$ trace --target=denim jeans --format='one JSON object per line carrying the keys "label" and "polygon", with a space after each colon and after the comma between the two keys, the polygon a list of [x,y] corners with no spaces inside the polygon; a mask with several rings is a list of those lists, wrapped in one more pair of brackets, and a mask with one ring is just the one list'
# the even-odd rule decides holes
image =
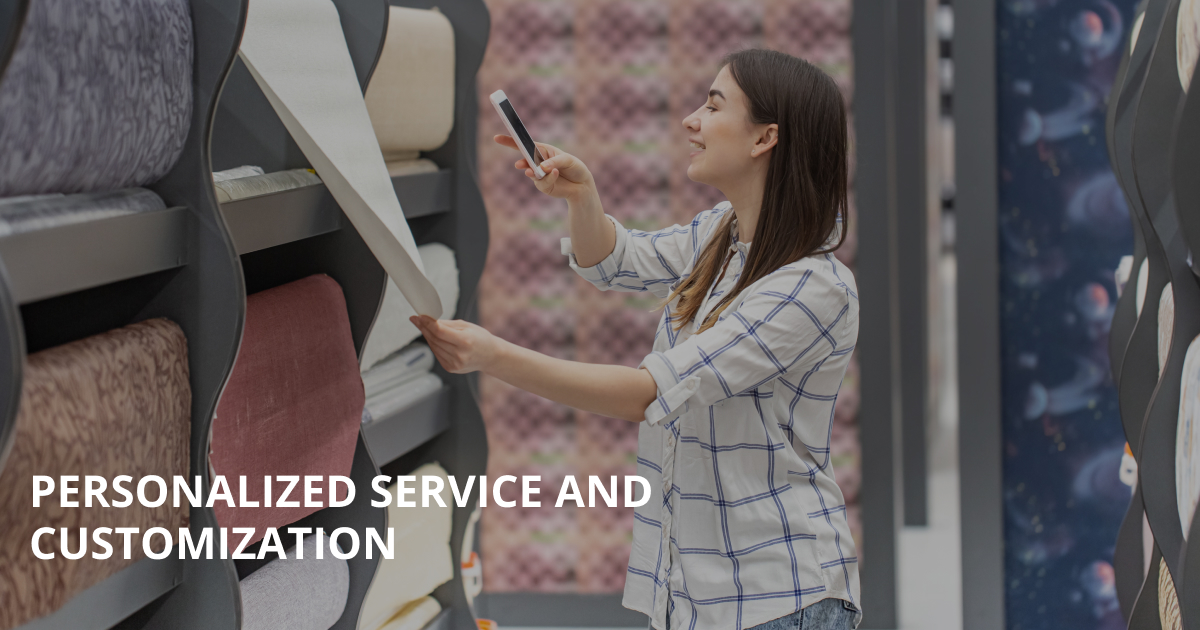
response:
{"label": "denim jeans", "polygon": [[[772,620],[754,627],[748,630],[854,630],[854,621],[856,610],[853,605],[843,600],[834,598],[828,598],[810,605],[801,610],[786,616]],[[667,623],[670,628],[670,617],[668,613]],[[651,624],[650,630],[654,630]]]}

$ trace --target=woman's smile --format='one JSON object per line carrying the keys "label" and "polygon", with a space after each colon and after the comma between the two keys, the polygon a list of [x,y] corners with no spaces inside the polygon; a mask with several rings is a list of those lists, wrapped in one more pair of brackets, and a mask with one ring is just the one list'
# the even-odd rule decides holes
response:
{"label": "woman's smile", "polygon": [[693,157],[705,150],[705,145],[695,140],[690,140],[691,153],[689,153],[689,157]]}

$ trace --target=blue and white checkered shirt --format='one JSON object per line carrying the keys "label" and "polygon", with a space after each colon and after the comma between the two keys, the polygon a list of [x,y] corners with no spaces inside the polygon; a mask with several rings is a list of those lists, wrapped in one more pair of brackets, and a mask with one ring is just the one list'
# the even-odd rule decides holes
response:
{"label": "blue and white checkered shirt", "polygon": [[[647,410],[639,432],[638,473],[651,482],[652,499],[635,511],[634,536],[623,600],[624,606],[650,615],[652,627],[665,630],[669,607],[671,630],[743,630],[792,613],[825,598],[838,598],[858,605],[859,583],[855,545],[847,524],[843,495],[835,481],[830,459],[830,436],[836,398],[858,334],[858,302],[853,274],[832,255],[812,256],[780,268],[742,291],[711,329],[695,335],[698,324],[737,280],[747,258],[748,244],[734,241],[726,272],[713,289],[694,320],[677,333],[672,327],[673,302],[667,306],[656,333],[653,351],[642,363],[657,382],[659,397]],[[615,219],[617,242],[611,256],[591,268],[578,267],[567,238],[562,245],[573,269],[601,290],[649,292],[665,300],[674,285],[690,273],[700,252],[731,206],[726,202],[698,215],[690,224],[651,232],[624,229]]]}

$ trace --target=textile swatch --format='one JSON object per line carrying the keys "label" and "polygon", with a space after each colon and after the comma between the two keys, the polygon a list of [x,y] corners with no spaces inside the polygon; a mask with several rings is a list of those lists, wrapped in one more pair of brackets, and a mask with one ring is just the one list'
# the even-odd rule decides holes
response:
{"label": "textile swatch", "polygon": [[[349,476],[358,437],[364,394],[343,294],[337,282],[325,275],[316,275],[248,296],[246,318],[241,347],[232,374],[219,403],[212,430],[211,460],[214,473],[235,481],[243,474],[248,478],[246,499],[263,502],[265,493],[262,483],[264,476],[290,475]],[[261,539],[267,527],[283,527],[320,509],[312,507],[232,507],[219,500],[214,507],[221,527],[256,527],[252,542]],[[277,499],[284,488],[273,488],[273,497]],[[327,505],[329,497],[323,494],[316,497]]]}
{"label": "textile swatch", "polygon": [[349,592],[349,569],[347,561],[335,557],[326,537],[322,560],[317,558],[317,536],[306,536],[303,542],[303,558],[298,557],[296,547],[288,551],[286,560],[277,558],[241,580],[241,594],[243,610],[242,630],[327,630],[335,624],[344,612]]}
{"label": "textile swatch", "polygon": [[430,348],[424,343],[416,342],[391,355],[363,374],[364,386],[368,398],[410,381],[432,370],[434,357]]}
{"label": "textile swatch", "polygon": [[442,608],[434,597],[426,596],[409,603],[376,630],[421,630],[441,612]]}
{"label": "textile swatch", "polygon": [[[151,319],[27,356],[12,451],[0,477],[0,628],[11,628],[54,612],[76,595],[143,558],[140,535],[131,538],[132,558],[124,560],[118,535],[108,537],[117,551],[107,560],[92,559],[91,529],[98,527],[166,528],[173,532],[189,524],[188,506],[148,508],[136,501],[127,508],[93,506],[86,509],[81,490],[78,509],[61,506],[59,492],[41,499],[41,508],[33,508],[32,475],[99,475],[111,480],[118,475],[171,477],[189,474],[191,402],[187,340],[178,325],[164,319]],[[41,527],[67,528],[72,554],[88,542],[88,554],[77,560],[65,559],[56,536],[42,537],[41,550],[56,555],[51,561],[35,558],[31,546],[34,532]],[[122,499],[111,487],[103,494],[109,503]],[[80,540],[79,527],[88,527],[88,538]],[[146,496],[155,498],[155,488],[150,486]]]}
{"label": "textile swatch", "polygon": [[65,195],[61,194],[46,194],[19,196],[0,199],[0,236],[29,232],[117,216],[162,210],[167,207],[160,197],[151,191],[139,187],[109,192]]}
{"label": "textile swatch", "polygon": [[293,169],[266,174],[259,174],[243,177],[232,178],[214,183],[217,200],[221,203],[283,191],[321,183],[321,179],[311,169]]}
{"label": "textile swatch", "polygon": [[[393,280],[389,280],[378,314],[369,334],[363,353],[362,370],[369,370],[382,359],[420,337],[420,332],[408,319],[418,312],[405,298],[404,294]],[[452,318],[455,313],[459,296],[458,268],[454,251],[438,242],[421,246],[418,250],[429,280],[435,288],[440,302],[439,318]]]}
{"label": "textile swatch", "polygon": [[400,176],[434,172],[438,170],[437,164],[428,159],[405,159],[386,162],[389,176],[394,178]]}
{"label": "textile swatch", "polygon": [[130,0],[122,2],[79,2],[75,0],[31,0],[11,61],[0,83],[0,196],[57,192],[64,193],[95,192],[152,184],[170,171],[180,155],[189,130],[192,110],[192,25],[188,0]]}
{"label": "textile swatch", "polygon": [[440,495],[446,507],[441,507],[431,501],[430,507],[422,507],[418,499],[417,507],[395,507],[396,485],[389,487],[393,497],[392,505],[388,509],[388,525],[395,531],[395,554],[392,560],[382,559],[364,603],[360,617],[359,629],[377,628],[389,620],[408,603],[431,593],[435,588],[453,577],[453,562],[450,547],[453,501],[446,471],[437,463],[423,465],[412,473],[418,479],[435,476],[443,479],[443,491]]}
{"label": "textile swatch", "polygon": [[440,390],[443,384],[441,378],[429,371],[407,382],[400,384],[367,399],[364,413],[362,417],[364,423],[392,416]]}
{"label": "textile swatch", "polygon": [[1185,539],[1188,535],[1197,504],[1200,499],[1200,336],[1190,342],[1182,369],[1175,459],[1178,509],[1182,531]]}

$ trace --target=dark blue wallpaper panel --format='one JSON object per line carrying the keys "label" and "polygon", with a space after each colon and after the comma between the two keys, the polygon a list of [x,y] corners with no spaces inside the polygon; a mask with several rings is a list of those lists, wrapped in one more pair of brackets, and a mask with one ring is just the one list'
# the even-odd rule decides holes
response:
{"label": "dark blue wallpaper panel", "polygon": [[1131,26],[1136,0],[1000,0],[997,4],[997,80],[999,151],[999,208],[1005,531],[1006,619],[1010,630],[1123,628],[1115,592],[1112,563],[1114,541],[1132,492],[1117,477],[1125,443],[1108,362],[1107,341],[1117,294],[1113,275],[1121,257],[1132,252],[1132,235],[1125,200],[1109,165],[1104,134],[1106,102]]}

